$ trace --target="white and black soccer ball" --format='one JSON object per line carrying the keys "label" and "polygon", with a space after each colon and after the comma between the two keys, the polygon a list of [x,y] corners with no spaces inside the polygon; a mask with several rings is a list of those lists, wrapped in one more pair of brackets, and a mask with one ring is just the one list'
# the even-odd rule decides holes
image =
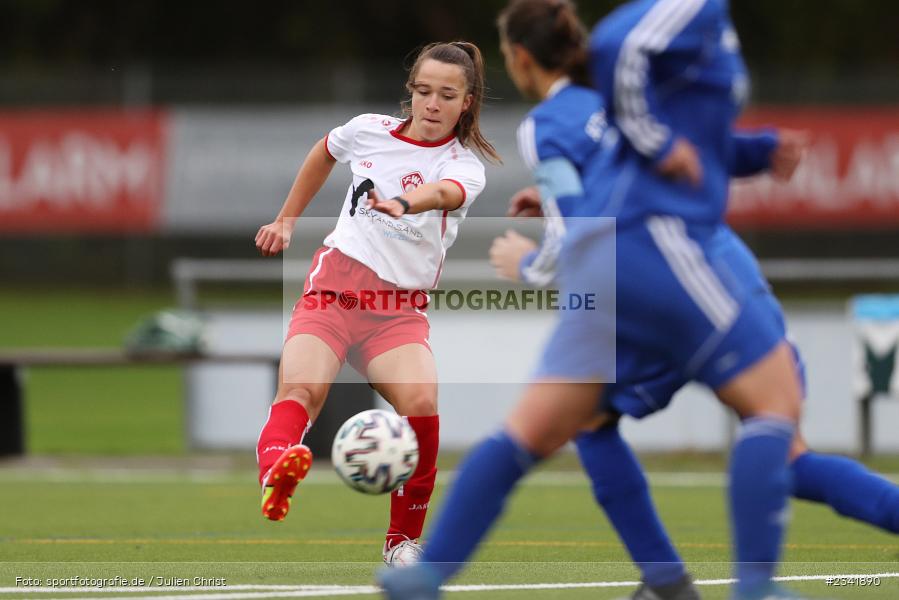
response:
{"label": "white and black soccer ball", "polygon": [[341,426],[334,439],[332,447],[332,463],[339,476],[352,488],[363,493],[374,494],[390,493],[408,481],[418,464],[419,452],[416,435],[407,421],[395,413],[378,409],[372,409],[354,415]]}

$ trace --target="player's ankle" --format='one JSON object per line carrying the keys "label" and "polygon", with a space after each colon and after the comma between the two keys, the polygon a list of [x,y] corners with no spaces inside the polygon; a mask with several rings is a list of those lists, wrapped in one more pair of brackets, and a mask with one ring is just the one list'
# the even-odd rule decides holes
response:
{"label": "player's ankle", "polygon": [[400,533],[389,533],[385,535],[385,546],[388,550],[392,548],[396,545],[403,541],[414,541],[414,539],[404,534]]}

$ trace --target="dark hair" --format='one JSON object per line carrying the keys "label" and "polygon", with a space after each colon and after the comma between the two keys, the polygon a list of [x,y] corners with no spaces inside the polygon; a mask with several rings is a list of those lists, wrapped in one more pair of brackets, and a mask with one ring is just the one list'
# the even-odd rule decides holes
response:
{"label": "dark hair", "polygon": [[570,0],[512,0],[498,16],[497,23],[501,36],[510,44],[518,44],[528,50],[540,66],[548,70],[561,70],[578,83],[587,84],[588,80],[586,67],[587,57],[587,32],[577,14],[575,5]]}
{"label": "dark hair", "polygon": [[[414,83],[422,63],[429,58],[443,63],[456,65],[462,68],[467,86],[466,93],[471,94],[472,98],[469,108],[461,114],[454,130],[462,146],[474,146],[484,157],[493,162],[502,163],[501,158],[493,145],[485,138],[480,129],[480,112],[485,96],[485,72],[483,58],[477,46],[468,42],[457,41],[448,43],[433,43],[426,46],[420,51],[410,71],[406,84],[407,91],[412,95]],[[404,115],[411,116],[411,99],[407,99],[403,104]]]}

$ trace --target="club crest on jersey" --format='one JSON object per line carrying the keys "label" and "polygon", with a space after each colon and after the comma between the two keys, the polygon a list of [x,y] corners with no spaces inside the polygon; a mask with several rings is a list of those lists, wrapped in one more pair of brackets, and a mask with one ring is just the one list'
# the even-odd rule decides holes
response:
{"label": "club crest on jersey", "polygon": [[401,186],[404,193],[410,192],[424,183],[423,176],[418,172],[413,172],[402,177],[401,182]]}

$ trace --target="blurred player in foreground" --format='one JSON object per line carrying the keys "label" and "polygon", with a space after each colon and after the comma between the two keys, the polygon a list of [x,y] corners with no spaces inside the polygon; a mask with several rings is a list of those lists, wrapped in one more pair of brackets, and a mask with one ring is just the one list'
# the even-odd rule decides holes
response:
{"label": "blurred player in foreground", "polygon": [[[558,449],[593,417],[605,382],[637,383],[643,379],[645,367],[666,360],[685,378],[702,381],[744,418],[730,467],[730,495],[737,561],[736,598],[786,596],[770,579],[779,558],[788,483],[787,456],[800,410],[800,385],[790,348],[768,306],[753,293],[752,282],[728,281],[735,257],[712,262],[714,239],[723,222],[731,163],[736,149],[731,128],[746,93],[746,75],[725,4],[718,0],[629,2],[601,23],[594,36],[592,72],[611,103],[606,112],[625,138],[610,149],[611,161],[594,158],[580,164],[556,134],[543,144],[526,119],[519,137],[530,138],[531,146],[521,143],[523,157],[548,184],[550,198],[583,197],[581,215],[615,217],[615,224],[589,219],[565,232],[559,272],[563,290],[593,289],[604,284],[610,260],[617,263],[613,271],[618,315],[564,312],[545,350],[535,381],[507,421],[505,430],[477,447],[465,462],[435,527],[420,566],[381,578],[393,598],[436,597],[439,584],[458,570],[500,512],[506,496],[534,463]],[[557,105],[543,130],[552,132],[552,118],[573,112],[552,80],[537,78],[529,88],[512,67],[510,71],[519,87]],[[514,1],[499,19],[506,62],[531,48],[512,36],[511,17],[527,3]],[[610,352],[618,358],[611,371],[602,361]],[[568,3],[550,2],[557,19]],[[541,116],[540,106],[531,113],[534,122]],[[567,72],[558,68],[554,80]]]}
{"label": "blurred player in foreground", "polygon": [[[636,457],[619,433],[618,422],[622,414],[639,419],[666,408],[676,392],[688,382],[674,370],[661,364],[647,367],[647,379],[635,385],[612,385],[605,391],[600,414],[588,430],[579,434],[575,440],[578,455],[591,480],[594,497],[603,508],[642,574],[643,585],[632,595],[633,600],[686,600],[700,596],[698,590],[685,578],[686,568],[672,545],[654,510],[646,480]],[[812,452],[798,432],[792,443],[790,454],[791,493],[793,497],[830,506],[837,513],[894,533],[899,533],[899,487],[851,458]],[[496,240],[491,250],[491,258],[501,277],[524,281],[533,274],[525,269],[547,248],[545,243],[538,249],[531,240],[512,232]],[[739,277],[756,283],[758,294],[767,300],[777,315],[780,309],[754,258],[735,233],[722,227],[710,255],[732,254],[742,266]],[[805,135],[781,130],[775,134],[777,140],[770,154],[770,172],[783,181],[791,176],[801,157]],[[510,203],[509,216],[541,216],[539,190],[529,187],[515,195]],[[549,280],[553,274],[543,271],[534,281],[541,283]],[[798,368],[805,373],[798,349],[794,347]]]}
{"label": "blurred player in foreground", "polygon": [[435,480],[439,433],[436,366],[428,343],[427,290],[437,285],[447,249],[452,245],[467,211],[485,185],[484,167],[473,151],[498,161],[497,152],[481,133],[479,119],[485,89],[483,59],[477,46],[464,42],[430,44],[420,52],[408,76],[407,87],[411,97],[404,107],[407,119],[364,113],[332,131],[309,152],[275,221],[260,228],[255,241],[264,256],[274,256],[289,246],[293,225],[326,180],[336,162],[348,164],[353,175],[337,225],[314,256],[301,299],[296,303],[282,353],[277,394],[257,445],[263,516],[276,522],[286,517],[294,490],[311,465],[313,455],[301,441],[322,408],[330,386],[344,362],[349,361],[400,414],[407,417],[419,440],[419,465],[408,482],[391,496],[390,523],[383,549],[383,560],[389,565],[413,562],[422,550],[418,543]]}

